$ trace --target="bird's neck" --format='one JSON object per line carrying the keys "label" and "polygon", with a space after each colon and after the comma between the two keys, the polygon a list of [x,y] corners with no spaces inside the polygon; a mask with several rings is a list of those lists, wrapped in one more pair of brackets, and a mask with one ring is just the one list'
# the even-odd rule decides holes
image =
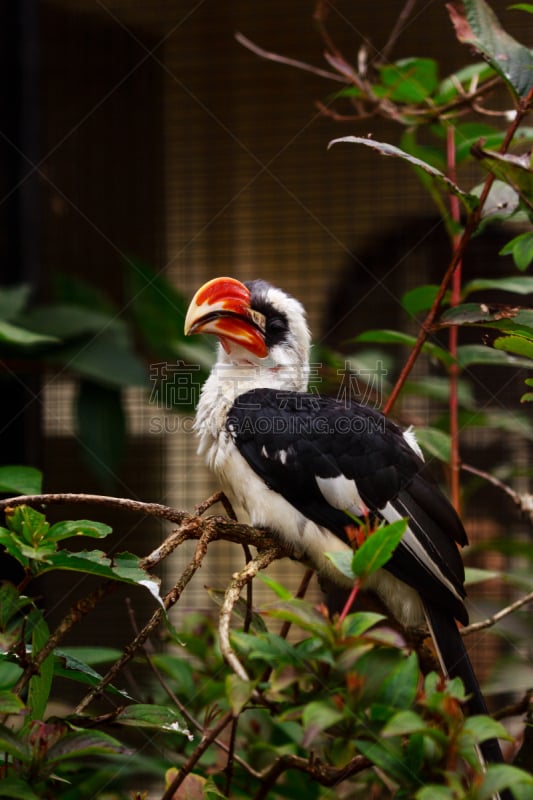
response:
{"label": "bird's neck", "polygon": [[208,462],[211,462],[212,445],[216,443],[220,435],[225,429],[226,418],[237,397],[253,389],[262,388],[296,391],[305,391],[307,387],[308,373],[308,363],[282,364],[272,365],[252,363],[237,363],[223,356],[217,361],[203,387],[196,412],[195,429],[200,439],[199,453],[207,457]]}

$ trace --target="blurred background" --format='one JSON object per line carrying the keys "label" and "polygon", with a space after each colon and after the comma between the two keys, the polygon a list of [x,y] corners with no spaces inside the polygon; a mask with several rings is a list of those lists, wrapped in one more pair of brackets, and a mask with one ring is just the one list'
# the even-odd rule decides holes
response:
{"label": "blurred background", "polygon": [[[320,113],[315,101],[326,103],[336,87],[318,75],[258,57],[234,38],[238,31],[263,49],[325,69],[324,43],[313,21],[313,1],[184,0],[18,0],[1,2],[0,258],[3,286],[29,286],[27,321],[32,330],[47,331],[42,305],[52,304],[51,319],[73,334],[68,350],[53,358],[8,356],[2,379],[2,463],[27,463],[43,469],[45,491],[99,492],[158,502],[190,510],[217,489],[196,455],[196,442],[182,419],[155,390],[160,367],[171,357],[160,341],[182,336],[183,303],[203,281],[225,273],[243,280],[260,277],[283,286],[306,304],[316,344],[353,353],[349,339],[370,326],[416,331],[403,313],[399,298],[408,288],[438,279],[449,260],[447,238],[415,174],[405,164],[345,144],[326,149],[332,138],[353,134],[397,143],[400,133],[390,121],[336,122]],[[337,2],[327,25],[333,39],[353,63],[362,44],[371,56],[385,45],[398,13],[398,2],[350,2]],[[422,2],[394,49],[395,59],[413,55],[437,58],[445,75],[471,59],[457,42],[442,2]],[[114,548],[147,554],[169,530],[156,523],[78,507],[61,511],[61,515],[95,517],[114,524]],[[532,445],[519,434],[507,433],[504,441],[480,427],[463,442],[465,458],[486,467],[495,458],[527,465]],[[203,585],[222,587],[243,558],[236,548],[219,544],[181,605],[181,610],[211,606]],[[485,489],[465,512],[473,538],[505,532],[511,504]],[[511,414],[517,405],[522,378],[484,370],[475,375],[477,398]],[[125,605],[101,606],[87,623],[101,644],[132,638]],[[72,579],[47,578],[39,589],[55,617],[88,587]],[[158,328],[156,276],[175,286],[175,332]],[[496,234],[469,266],[469,277],[509,268],[496,255],[501,244]],[[425,397],[406,396],[395,412],[402,422],[424,424],[435,405]],[[529,15],[515,16],[496,8],[506,28],[527,43]],[[186,560],[182,551],[166,562],[164,579],[169,585]],[[274,572],[289,584],[298,585],[298,567],[283,563]],[[386,363],[391,382],[406,351]],[[140,336],[134,327],[144,296],[147,305]],[[113,435],[127,431],[125,450],[113,448]],[[75,303],[84,310],[75,322],[63,308]],[[189,384],[183,410],[188,416],[194,397]],[[431,365],[421,360],[418,370],[431,374]],[[479,176],[461,176],[468,188]]]}

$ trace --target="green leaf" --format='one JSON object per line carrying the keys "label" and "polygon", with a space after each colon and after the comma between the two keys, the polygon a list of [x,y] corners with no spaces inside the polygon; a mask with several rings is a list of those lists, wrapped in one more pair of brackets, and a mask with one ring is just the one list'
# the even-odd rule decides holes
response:
{"label": "green leaf", "polygon": [[188,305],[188,299],[167,280],[161,271],[157,272],[135,259],[127,259],[127,276],[131,300],[131,307],[135,320],[146,343],[160,358],[173,360],[180,359],[209,368],[213,364],[214,346],[210,337],[201,337],[198,344],[193,344],[185,337],[183,326]]}
{"label": "green leaf", "polygon": [[281,601],[274,607],[265,612],[266,616],[277,618],[292,623],[309,632],[323,639],[329,639],[329,626],[323,615],[309,603],[298,599],[293,599],[289,601]]}
{"label": "green leaf", "polygon": [[226,693],[230,706],[235,716],[239,715],[244,707],[250,700],[256,687],[256,683],[252,681],[246,681],[235,674],[231,674],[227,676],[225,681]]}
{"label": "green leaf", "polygon": [[398,103],[419,104],[435,91],[438,85],[437,64],[433,59],[423,58],[406,58],[391,64],[387,64],[379,68],[382,86],[373,87],[378,96],[383,95]]}
{"label": "green leaf", "polygon": [[264,573],[260,572],[258,575],[262,582],[266,584],[280,599],[289,601],[293,598],[293,594],[284,586],[275,580],[270,576]]}
{"label": "green leaf", "polygon": [[61,272],[53,274],[53,292],[56,304],[81,309],[106,313],[110,317],[117,317],[118,307],[113,302],[105,291],[83,279],[70,273]]}
{"label": "green leaf", "polygon": [[144,364],[134,352],[130,345],[119,340],[111,330],[92,337],[89,341],[79,345],[66,347],[49,359],[53,363],[59,363],[85,378],[116,388],[135,386],[148,387],[148,377],[147,370]]}
{"label": "green leaf", "polygon": [[0,752],[5,752],[23,763],[31,763],[32,757],[27,738],[16,734],[6,726],[0,723]]}
{"label": "green leaf", "polygon": [[430,309],[440,288],[438,285],[422,285],[414,288],[403,295],[401,302],[405,310],[412,315],[416,315],[422,311],[426,311]]}
{"label": "green leaf", "polygon": [[122,654],[121,650],[117,648],[107,647],[79,646],[63,647],[60,651],[56,650],[55,653],[67,659],[72,659],[75,663],[80,661],[88,665],[93,665],[111,663],[118,660]]}
{"label": "green leaf", "polygon": [[22,565],[25,569],[29,569],[29,559],[23,552],[22,542],[17,538],[13,536],[12,532],[4,528],[0,527],[0,543],[8,554]]}
{"label": "green leaf", "polygon": [[13,584],[6,582],[0,583],[0,631],[5,632],[13,619],[21,615],[20,614],[28,605],[32,605],[31,598],[21,595],[17,589]]}
{"label": "green leaf", "polygon": [[81,445],[83,458],[91,470],[98,478],[104,487],[112,488],[117,482],[116,474],[123,458],[126,438],[126,420],[123,407],[121,390],[116,388],[82,379],[79,384],[76,405],[78,439]]}
{"label": "green leaf", "polygon": [[528,231],[517,236],[510,241],[500,251],[500,255],[512,255],[515,264],[518,269],[523,272],[527,269],[533,260],[533,232]]}
{"label": "green leaf", "polygon": [[446,168],[445,158],[441,148],[433,145],[421,144],[416,140],[416,127],[405,131],[402,136],[400,142],[401,149],[413,156],[430,165],[439,171],[444,172]]}
{"label": "green leaf", "polygon": [[37,511],[29,506],[21,505],[7,511],[5,516],[8,527],[11,531],[19,536],[21,540],[33,547],[36,547],[46,540],[50,526],[46,519],[45,515]]}
{"label": "green leaf", "polygon": [[[99,685],[103,676],[86,663],[67,652],[55,649],[54,652],[54,677],[62,677],[76,681],[85,685],[94,686]],[[126,699],[133,700],[126,691],[120,690],[110,684],[106,688],[110,693],[117,694]],[[117,659],[121,654],[120,652]]]}
{"label": "green leaf", "polygon": [[439,191],[447,195],[451,194],[457,196],[462,203],[467,213],[471,213],[479,204],[478,198],[463,191],[441,171],[427,163],[390,144],[363,137],[348,136],[333,140],[328,144],[328,149],[338,143],[348,143],[361,144],[377,151],[382,155],[395,157],[406,161],[412,166],[423,171],[428,176]]}
{"label": "green leaf", "polygon": [[28,284],[22,284],[15,286],[8,286],[0,287],[0,320],[11,320],[17,317],[27,305],[31,291],[31,286]]}
{"label": "green leaf", "polygon": [[500,738],[512,740],[512,738],[504,726],[499,722],[486,715],[476,715],[468,717],[465,721],[464,730],[471,735],[477,744],[492,738]]}
{"label": "green leaf", "polygon": [[[447,404],[449,399],[449,379],[443,376],[430,375],[430,376],[408,381],[404,386],[404,393],[414,395],[419,397],[426,396],[438,402]],[[476,409],[477,406],[472,384],[464,379],[459,379],[457,387],[458,402],[461,407],[467,409]]]}
{"label": "green leaf", "polygon": [[[359,342],[374,342],[386,344],[398,344],[413,347],[416,342],[416,337],[401,332],[390,330],[369,330],[355,337],[354,341]],[[448,366],[454,362],[453,357],[445,350],[441,347],[430,342],[425,342],[422,349],[426,354],[437,359]]]}
{"label": "green leaf", "polygon": [[527,276],[516,276],[512,277],[485,279],[477,279],[467,282],[464,286],[462,290],[463,297],[466,297],[473,292],[492,290],[503,291],[523,295],[527,295],[533,293],[533,277]]}
{"label": "green leaf", "polygon": [[[22,729],[26,731],[32,721],[44,719],[52,685],[53,678],[54,660],[52,652],[39,667],[39,672],[31,677],[28,687],[27,706],[29,712]],[[40,611],[35,610],[32,614],[34,621],[32,636],[32,657],[36,656],[46,645],[50,636],[50,630]]]}
{"label": "green leaf", "polygon": [[533,85],[533,56],[530,50],[519,43],[504,30],[491,8],[482,0],[464,0],[464,2],[449,3],[447,7],[459,41],[475,49],[482,54],[496,71],[519,96],[526,96]]}
{"label": "green leaf", "polygon": [[354,637],[360,637],[370,629],[380,622],[387,618],[377,612],[357,612],[348,615],[343,621],[341,630],[343,636],[347,638]]}
{"label": "green leaf", "polygon": [[442,461],[445,463],[449,463],[451,459],[451,438],[449,434],[439,429],[432,427],[422,427],[416,429],[416,437],[419,444],[425,453]]}
{"label": "green leaf", "polygon": [[379,569],[389,561],[394,551],[400,542],[407,527],[407,521],[403,519],[384,525],[373,532],[365,542],[354,553],[352,561],[352,572],[363,580]]}
{"label": "green leaf", "polygon": [[162,706],[150,704],[133,704],[128,706],[116,716],[116,722],[120,724],[136,727],[153,728],[163,731],[170,732],[181,733],[190,738],[191,734],[184,722],[182,715],[170,706]]}
{"label": "green leaf", "polygon": [[[272,632],[267,632],[257,635],[253,635],[238,631],[232,632],[232,639],[238,647],[247,653],[247,657],[251,660],[255,659],[264,661],[269,664],[274,660],[277,665],[282,664],[296,665],[301,664],[301,657],[296,651],[294,647],[284,638]],[[272,616],[278,616],[275,612]]]}
{"label": "green leaf", "polygon": [[522,770],[512,765],[506,764],[492,764],[487,767],[483,782],[477,793],[479,800],[490,800],[505,788],[511,789],[516,800],[527,800],[533,796],[533,776]]}
{"label": "green leaf", "polygon": [[[481,212],[481,220],[477,230],[478,235],[484,231],[486,226],[518,219],[520,210],[520,198],[518,194],[507,181],[495,179],[490,187],[489,192]],[[471,191],[476,197],[480,197],[485,187],[485,181],[474,186]]]}
{"label": "green leaf", "polygon": [[29,494],[39,494],[42,490],[42,473],[38,470],[32,467],[20,466],[0,466],[0,492],[13,493],[22,495]]}
{"label": "green leaf", "polygon": [[8,690],[0,690],[0,714],[4,714],[9,715],[14,714],[14,715],[22,713],[25,709],[25,705],[18,695]]}
{"label": "green leaf", "polygon": [[[533,342],[525,338],[517,336],[505,336],[497,338],[494,342],[493,345],[496,350],[502,350],[529,359],[533,359]],[[533,362],[530,367],[533,368]]]}
{"label": "green leaf", "polygon": [[61,303],[55,303],[34,309],[24,315],[23,320],[25,325],[41,334],[52,335],[62,340],[77,338],[87,335],[98,335],[103,332],[112,333],[115,338],[125,344],[128,339],[128,333],[125,323],[114,313],[91,308],[84,308],[77,304]]}
{"label": "green leaf", "polygon": [[147,589],[160,605],[162,601],[159,592],[159,581],[144,571],[140,565],[140,557],[127,552],[119,553],[110,558],[102,550],[83,551],[72,553],[66,550],[60,550],[49,555],[46,560],[39,568],[39,574],[43,574],[54,569],[61,569],[77,571],[108,579],[117,580],[130,584],[141,586]]}
{"label": "green leaf", "polygon": [[339,551],[326,552],[325,555],[328,560],[332,562],[336,570],[349,579],[354,580],[355,578],[352,567],[353,554],[351,550],[343,550]]}
{"label": "green leaf", "polygon": [[310,734],[313,739],[318,733],[328,728],[342,720],[343,716],[342,712],[331,704],[320,700],[308,702],[303,710],[302,719],[302,723],[306,731],[306,741],[309,742]]}
{"label": "green leaf", "polygon": [[416,792],[415,796],[415,800],[456,800],[457,796],[455,791],[453,788],[434,784],[428,784]]}
{"label": "green leaf", "polygon": [[456,151],[455,155],[456,163],[459,164],[471,157],[471,150],[472,146],[478,143],[480,139],[483,139],[484,145],[489,148],[499,148],[505,137],[505,131],[499,130],[492,126],[479,122],[469,122],[454,126],[455,144]]}
{"label": "green leaf", "polygon": [[482,345],[460,345],[457,352],[459,366],[462,369],[475,365],[485,365],[506,366],[516,368],[520,368],[525,367],[531,369],[533,365],[529,360],[521,358],[516,358],[508,354],[502,350],[495,349]]}
{"label": "green leaf", "polygon": [[500,571],[484,569],[485,568],[465,567],[465,584],[467,586],[502,577],[502,572]]}
{"label": "green leaf", "polygon": [[47,765],[55,765],[70,759],[77,760],[83,757],[96,755],[105,756],[123,755],[127,754],[132,755],[132,751],[104,732],[95,730],[81,730],[64,736],[49,748],[47,755]]}
{"label": "green leaf", "polygon": [[503,154],[486,150],[479,146],[475,146],[471,149],[473,154],[486,169],[497,178],[507,184],[518,194],[529,210],[533,212],[533,172],[530,168],[529,157],[517,156],[510,154]]}
{"label": "green leaf", "polygon": [[56,542],[69,538],[77,536],[82,536],[94,538],[104,538],[112,532],[112,528],[104,523],[96,522],[88,520],[77,520],[73,521],[69,520],[56,523],[49,529],[46,540]]}
{"label": "green leaf", "polygon": [[415,701],[417,690],[420,671],[417,654],[413,652],[406,657],[396,658],[396,663],[390,671],[381,685],[379,695],[380,702],[384,703],[390,707],[402,709],[410,709]]}
{"label": "green leaf", "polygon": [[426,724],[420,715],[410,710],[402,710],[393,715],[387,722],[381,731],[381,736],[386,738],[399,735],[403,736],[417,732],[426,730]]}
{"label": "green leaf", "polygon": [[10,777],[3,777],[1,783],[2,797],[6,799],[9,798],[14,798],[20,800],[40,800],[39,796],[34,793],[30,787],[27,781],[18,778]]}
{"label": "green leaf", "polygon": [[[23,669],[17,664],[9,660],[9,657],[4,654],[0,654],[0,691],[7,691],[13,689],[23,673]],[[8,646],[11,646],[15,641],[20,640],[20,636],[18,635],[9,642]],[[0,637],[0,645],[4,646],[2,640],[6,640],[5,636]],[[21,627],[23,623],[21,620]]]}
{"label": "green leaf", "polygon": [[0,343],[4,342],[9,345],[22,348],[33,348],[39,346],[56,344],[60,342],[60,339],[54,336],[40,334],[4,320],[0,320]]}
{"label": "green leaf", "polygon": [[401,745],[397,740],[391,740],[387,739],[379,741],[371,742],[359,739],[355,743],[357,748],[361,754],[365,756],[375,765],[385,771],[385,774],[398,782],[403,786],[420,785],[421,781],[417,776],[412,774],[405,763]]}

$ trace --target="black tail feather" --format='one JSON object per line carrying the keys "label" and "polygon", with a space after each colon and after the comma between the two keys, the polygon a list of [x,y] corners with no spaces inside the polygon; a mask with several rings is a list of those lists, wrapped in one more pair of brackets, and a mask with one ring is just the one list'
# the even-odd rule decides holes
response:
{"label": "black tail feather", "polygon": [[[454,620],[443,610],[427,604],[425,608],[427,618],[442,667],[446,675],[451,678],[459,677],[463,683],[468,697],[467,706],[469,715],[488,714],[488,709],[461,635]],[[497,739],[488,739],[478,746],[485,763],[504,763],[503,755]],[[502,791],[499,796],[503,800],[513,800],[513,795],[507,791]]]}

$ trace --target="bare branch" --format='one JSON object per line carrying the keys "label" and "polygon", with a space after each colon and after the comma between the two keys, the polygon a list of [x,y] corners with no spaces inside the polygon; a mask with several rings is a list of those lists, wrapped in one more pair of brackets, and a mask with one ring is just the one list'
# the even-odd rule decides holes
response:
{"label": "bare branch", "polygon": [[162,796],[161,800],[173,800],[176,792],[179,787],[183,782],[188,774],[192,772],[194,766],[208,748],[218,737],[225,727],[233,721],[234,717],[232,713],[228,711],[212,730],[204,734],[200,743],[193,752],[187,761],[183,764],[175,778],[167,788]]}
{"label": "bare branch", "polygon": [[330,80],[345,83],[349,82],[347,78],[337,73],[326,71],[309,64],[265,50],[254,43],[238,31],[234,37],[239,43],[257,55],[263,58],[271,61],[300,69]]}
{"label": "bare branch", "polygon": [[206,530],[201,535],[197,544],[193,557],[183,572],[175,586],[163,597],[163,606],[156,609],[149,621],[126,647],[121,657],[112,666],[96,687],[91,688],[75,709],[75,714],[81,714],[102,692],[144,644],[148,638],[164,619],[166,611],[176,603],[187,585],[200,566],[207,549],[207,544],[211,540],[210,529]]}
{"label": "bare branch", "polygon": [[278,547],[274,546],[260,552],[255,558],[248,562],[244,569],[234,575],[230,584],[226,590],[219,618],[219,637],[222,654],[235,673],[243,680],[249,681],[249,677],[230,644],[229,634],[231,617],[234,606],[239,598],[242,588],[246,585],[256,576],[258,572],[266,567],[275,560],[283,556],[283,552]]}
{"label": "bare branch", "polygon": [[33,675],[39,672],[40,667],[72,627],[93,610],[104,597],[116,588],[117,583],[113,581],[107,581],[94,591],[85,597],[77,601],[60,622],[43,647],[32,657],[28,666],[24,671],[13,690],[16,694],[20,694]]}
{"label": "bare branch", "polygon": [[386,43],[382,49],[380,55],[380,63],[385,63],[390,60],[391,53],[397,41],[400,36],[409,17],[412,13],[416,4],[416,0],[407,0],[399,15]]}
{"label": "bare branch", "polygon": [[179,525],[185,518],[190,516],[189,512],[180,511],[174,508],[156,503],[150,503],[124,498],[100,495],[72,493],[51,493],[53,494],[23,495],[0,500],[0,510],[4,510],[21,505],[40,506],[63,504],[73,504],[94,505],[134,512],[166,519]]}
{"label": "bare branch", "polygon": [[533,590],[511,604],[501,609],[489,618],[469,625],[461,629],[461,635],[466,636],[470,634],[493,626],[499,622],[502,619],[519,609],[533,600]]}
{"label": "bare branch", "polygon": [[514,490],[508,485],[504,483],[494,476],[471,465],[463,464],[462,467],[463,470],[482,478],[509,496],[517,506],[522,513],[527,516],[530,522],[533,522],[533,495],[529,493],[519,493]]}
{"label": "bare branch", "polygon": [[356,756],[343,767],[339,768],[331,766],[316,758],[307,759],[294,755],[287,754],[276,759],[271,767],[263,773],[261,785],[253,800],[265,800],[268,796],[270,790],[280,776],[289,769],[296,769],[309,775],[323,786],[336,786],[342,781],[372,766],[371,762],[365,757],[361,755]]}

